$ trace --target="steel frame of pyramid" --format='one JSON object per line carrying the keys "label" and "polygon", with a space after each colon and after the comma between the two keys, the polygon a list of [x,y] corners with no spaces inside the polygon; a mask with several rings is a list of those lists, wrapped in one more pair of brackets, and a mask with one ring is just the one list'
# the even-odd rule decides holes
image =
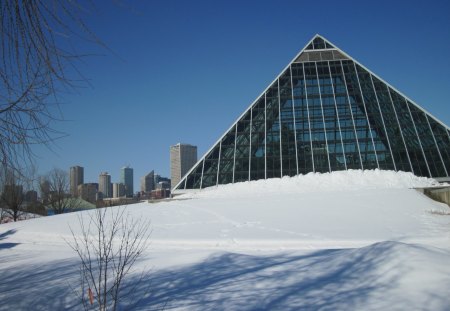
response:
{"label": "steel frame of pyramid", "polygon": [[311,172],[327,172],[352,169],[380,169],[412,172],[416,175],[438,178],[448,178],[450,170],[450,128],[320,35],[315,35],[299,53],[180,181],[174,188],[175,193],[182,190],[199,189],[222,184],[303,174]]}

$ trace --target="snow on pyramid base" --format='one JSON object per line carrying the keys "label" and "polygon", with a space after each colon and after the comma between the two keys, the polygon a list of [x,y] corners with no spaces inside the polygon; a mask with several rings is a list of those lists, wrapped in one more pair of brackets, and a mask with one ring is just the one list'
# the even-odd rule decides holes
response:
{"label": "snow on pyramid base", "polygon": [[368,170],[375,169],[411,172],[418,176],[449,179],[450,169],[450,129],[429,113],[320,35],[316,35],[254,102],[248,108],[174,188],[174,193],[189,189],[202,189],[216,185],[297,175],[313,172],[322,173],[355,169]]}
{"label": "snow on pyramid base", "polygon": [[253,197],[269,195],[279,195],[295,193],[319,193],[345,191],[357,191],[373,189],[404,189],[428,187],[433,187],[441,185],[435,179],[424,177],[419,177],[409,172],[401,172],[389,171],[374,169],[376,170],[354,170],[340,171],[329,173],[309,173],[305,175],[299,175],[292,177],[286,176],[282,178],[274,178],[265,180],[249,181],[206,188],[201,191],[192,191],[178,197],[181,198],[200,198]]}

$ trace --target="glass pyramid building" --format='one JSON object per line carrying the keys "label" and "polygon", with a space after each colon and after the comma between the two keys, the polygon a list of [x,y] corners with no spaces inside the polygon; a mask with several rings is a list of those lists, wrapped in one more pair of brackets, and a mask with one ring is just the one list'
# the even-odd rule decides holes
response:
{"label": "glass pyramid building", "polygon": [[450,170],[450,132],[448,127],[320,35],[316,35],[272,83],[251,105],[173,189],[199,189],[222,184],[318,172],[327,172],[352,169],[374,169],[407,171],[419,176],[436,177],[448,177]]}

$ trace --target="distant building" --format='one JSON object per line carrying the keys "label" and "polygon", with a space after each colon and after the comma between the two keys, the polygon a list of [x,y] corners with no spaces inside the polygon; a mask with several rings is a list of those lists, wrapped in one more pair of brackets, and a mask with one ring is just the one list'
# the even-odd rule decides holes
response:
{"label": "distant building", "polygon": [[42,177],[40,181],[40,185],[41,199],[42,203],[46,204],[47,203],[49,199],[50,187],[50,182],[46,179]]}
{"label": "distant building", "polygon": [[31,203],[36,203],[38,198],[38,194],[37,191],[33,190],[30,190],[25,193],[25,201]]}
{"label": "distant building", "polygon": [[120,198],[125,196],[125,185],[122,183],[114,183],[113,186],[113,198]]}
{"label": "distant building", "polygon": [[197,146],[186,144],[179,143],[170,147],[170,155],[171,177],[171,183],[173,186],[177,185],[183,176],[196,164],[197,160]]}
{"label": "distant building", "polygon": [[155,184],[154,179],[155,175],[153,169],[151,172],[141,178],[141,193],[149,193],[153,190],[155,189]]}
{"label": "distant building", "polygon": [[111,176],[106,172],[104,172],[99,175],[99,181],[98,192],[102,194],[98,197],[105,198],[110,198],[112,195]]}
{"label": "distant building", "polygon": [[170,182],[165,181],[161,181],[157,183],[155,187],[156,190],[165,189],[170,190],[171,186]]}
{"label": "distant building", "polygon": [[133,169],[128,166],[121,168],[121,184],[122,182],[125,186],[125,193],[127,197],[132,197],[134,192],[133,185]]}
{"label": "distant building", "polygon": [[95,202],[97,198],[97,194],[99,185],[96,183],[85,183],[87,184],[82,184],[78,186],[78,196],[82,199],[91,203]]}
{"label": "distant building", "polygon": [[156,174],[155,174],[154,178],[154,182],[155,188],[156,190],[156,185],[161,182],[165,182],[165,183],[169,184],[169,188],[170,190],[171,180],[172,179],[165,177],[161,177],[160,175]]}
{"label": "distant building", "polygon": [[84,168],[79,166],[74,166],[70,168],[70,194],[74,197],[78,195],[78,186],[84,183]]}
{"label": "distant building", "polygon": [[170,196],[170,190],[168,189],[157,189],[152,191],[151,192],[151,199],[157,200],[167,198],[171,197]]}

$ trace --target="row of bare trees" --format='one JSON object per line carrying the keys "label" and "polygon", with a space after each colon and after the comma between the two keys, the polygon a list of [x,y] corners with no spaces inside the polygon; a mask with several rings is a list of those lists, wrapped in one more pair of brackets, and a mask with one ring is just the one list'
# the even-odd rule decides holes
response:
{"label": "row of bare trees", "polygon": [[[45,215],[48,209],[52,210],[54,214],[60,214],[72,209],[79,207],[80,200],[70,197],[69,192],[69,180],[68,173],[63,170],[55,168],[45,175],[36,177],[34,171],[26,172],[3,168],[0,172],[0,223],[7,220],[18,221],[26,215],[35,214]],[[40,199],[37,198],[39,192]]]}

